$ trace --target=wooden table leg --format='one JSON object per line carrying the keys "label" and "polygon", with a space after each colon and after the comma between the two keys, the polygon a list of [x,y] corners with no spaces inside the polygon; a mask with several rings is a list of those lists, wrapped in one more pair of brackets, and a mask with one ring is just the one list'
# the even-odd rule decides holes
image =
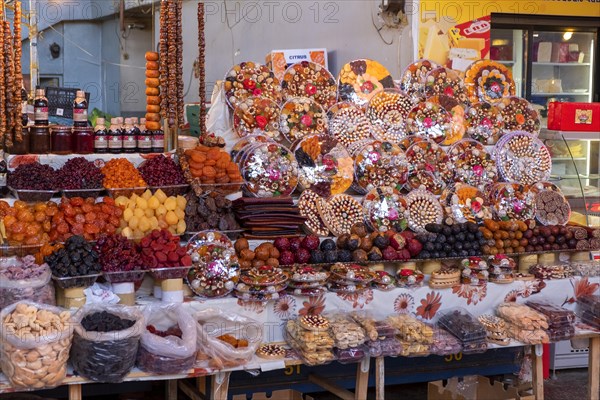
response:
{"label": "wooden table leg", "polygon": [[363,400],[367,398],[368,384],[369,379],[370,359],[369,357],[365,357],[357,366],[357,371],[355,387],[355,400]]}
{"label": "wooden table leg", "polygon": [[176,380],[168,380],[165,385],[166,397],[167,400],[177,400],[178,394],[178,381]]}
{"label": "wooden table leg", "polygon": [[69,400],[82,400],[82,387],[79,383],[74,385],[69,385]]}
{"label": "wooden table leg", "polygon": [[544,389],[543,366],[543,344],[539,344],[532,347],[532,360],[533,386],[533,390],[536,400],[544,400]]}
{"label": "wooden table leg", "polygon": [[600,336],[596,336],[589,339],[589,354],[588,377],[588,398],[592,400],[600,400]]}
{"label": "wooden table leg", "polygon": [[385,398],[385,357],[377,357],[375,360],[376,387],[376,400],[384,400]]}
{"label": "wooden table leg", "polygon": [[230,372],[219,372],[212,376],[211,393],[210,400],[227,400]]}

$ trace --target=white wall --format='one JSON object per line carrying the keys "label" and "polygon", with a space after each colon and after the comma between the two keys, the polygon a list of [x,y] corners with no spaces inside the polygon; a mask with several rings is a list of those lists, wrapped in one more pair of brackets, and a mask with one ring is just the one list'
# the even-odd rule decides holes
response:
{"label": "white wall", "polygon": [[[409,27],[401,30],[385,29],[381,32],[387,42],[393,41],[392,45],[385,45],[373,25],[372,15],[379,27],[376,12],[379,0],[352,0],[330,1],[303,0],[295,1],[258,1],[206,0],[206,64],[207,96],[209,100],[214,82],[222,79],[231,66],[243,61],[255,61],[264,63],[265,54],[274,49],[303,48],[327,48],[329,52],[329,68],[336,77],[343,64],[357,58],[370,58],[378,61],[388,68],[394,78],[398,79],[402,71],[413,59],[412,41]],[[194,60],[198,57],[197,38],[197,0],[183,0],[184,84],[188,93],[185,98],[186,102],[198,102],[198,80],[192,77],[188,91],[188,84]]]}
{"label": "white wall", "polygon": [[[152,50],[152,33],[150,21],[136,20],[136,23],[145,25],[146,28],[142,30],[136,29],[130,29],[127,36],[121,40],[123,48],[121,52],[120,61],[121,66],[120,71],[120,93],[121,115],[133,115],[137,113],[142,117],[145,113],[146,100],[145,89],[145,52]],[[133,21],[125,21],[128,23]]]}

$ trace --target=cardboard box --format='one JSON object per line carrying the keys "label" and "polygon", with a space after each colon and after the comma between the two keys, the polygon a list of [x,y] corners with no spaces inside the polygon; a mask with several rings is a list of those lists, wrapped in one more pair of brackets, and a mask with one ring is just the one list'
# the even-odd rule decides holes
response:
{"label": "cardboard box", "polygon": [[266,65],[272,70],[278,79],[282,80],[286,69],[293,64],[304,61],[310,61],[319,64],[328,69],[327,50],[323,48],[319,49],[298,49],[276,50],[271,51],[265,58]]}
{"label": "cardboard box", "polygon": [[[307,395],[303,397],[303,394],[294,390],[289,389],[285,390],[273,391],[270,396],[267,396],[267,393],[262,392],[258,393],[255,393],[248,399],[253,400],[314,400],[313,398]],[[234,395],[232,400],[246,400],[249,398],[242,394],[243,395]]]}
{"label": "cardboard box", "polygon": [[497,382],[491,383],[488,378],[480,376],[467,376],[459,386],[458,378],[450,378],[444,387],[442,380],[428,383],[428,400],[488,400],[492,399],[497,400],[534,400],[535,397],[531,394],[519,394],[517,387],[511,386],[505,389],[503,383]]}
{"label": "cardboard box", "polygon": [[600,132],[600,103],[578,103],[556,102],[551,102],[548,107],[548,129],[555,130],[587,132]]}

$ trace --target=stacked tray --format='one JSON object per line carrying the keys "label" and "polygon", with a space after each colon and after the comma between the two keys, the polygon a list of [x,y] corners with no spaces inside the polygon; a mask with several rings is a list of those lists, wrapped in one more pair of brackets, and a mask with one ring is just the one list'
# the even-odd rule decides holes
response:
{"label": "stacked tray", "polygon": [[242,227],[247,232],[244,237],[258,239],[274,239],[278,237],[290,237],[298,235],[300,227],[304,224],[306,218],[301,216],[298,208],[290,197],[272,198],[247,198],[243,197],[238,199],[233,202],[233,209]]}

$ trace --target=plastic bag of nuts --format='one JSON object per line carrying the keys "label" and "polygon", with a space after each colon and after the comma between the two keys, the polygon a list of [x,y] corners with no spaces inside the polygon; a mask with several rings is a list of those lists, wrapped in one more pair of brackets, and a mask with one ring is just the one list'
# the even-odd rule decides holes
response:
{"label": "plastic bag of nuts", "polygon": [[53,285],[49,284],[51,277],[51,271],[47,264],[37,265],[33,256],[27,256],[22,258],[16,257],[0,258],[0,310],[9,305],[19,301],[29,301],[42,304],[55,305],[55,294]]}
{"label": "plastic bag of nuts", "polygon": [[134,366],[136,358],[140,336],[144,329],[144,318],[140,310],[136,308],[118,305],[90,304],[83,307],[74,315],[75,325],[75,331],[71,356],[71,361],[74,370],[80,375],[97,382],[117,383],[121,382]]}
{"label": "plastic bag of nuts", "polygon": [[[196,350],[197,330],[196,323],[192,316],[188,313],[178,304],[153,304],[145,308],[144,315],[146,326],[141,336],[139,349],[137,357],[137,365],[143,370],[151,373],[166,374],[175,374],[185,372],[193,367],[196,357]],[[151,333],[151,328],[156,331]]]}
{"label": "plastic bag of nuts", "polygon": [[2,370],[13,386],[18,389],[38,389],[55,387],[60,385],[66,376],[67,362],[73,334],[73,326],[70,313],[59,308],[25,301],[10,305],[0,313],[2,334],[1,341],[0,363]]}

